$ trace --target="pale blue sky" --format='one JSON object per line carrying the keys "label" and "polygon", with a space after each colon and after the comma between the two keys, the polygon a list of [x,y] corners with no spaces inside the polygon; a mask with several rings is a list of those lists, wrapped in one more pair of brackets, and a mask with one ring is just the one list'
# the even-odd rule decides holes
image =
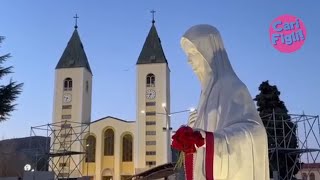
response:
{"label": "pale blue sky", "polygon": [[[6,65],[14,65],[15,73],[10,76],[15,80],[25,83],[22,93],[17,102],[19,105],[9,121],[0,123],[0,136],[5,138],[29,136],[30,132],[30,126],[42,125],[51,122],[52,116],[54,73],[54,69],[73,31],[75,13],[79,14],[79,32],[93,72],[93,84],[92,121],[109,115],[128,120],[135,120],[136,109],[135,104],[135,64],[151,24],[151,8],[156,10],[156,25],[171,71],[171,112],[187,109],[192,106],[197,107],[200,90],[199,83],[192,71],[180,46],[180,38],[187,29],[193,25],[201,23],[206,23],[216,26],[220,31],[231,62],[238,76],[248,87],[253,97],[257,94],[259,84],[265,80],[269,80],[271,84],[277,85],[290,113],[320,114],[319,104],[320,96],[319,62],[320,44],[320,1],[279,1],[275,0],[263,1],[250,0],[219,1],[215,0],[187,1],[154,0],[136,1],[98,1],[70,0],[66,1],[32,0],[25,1],[11,0],[2,0],[0,14],[0,35],[6,36],[6,41],[1,45],[0,54],[10,52],[13,56]],[[273,19],[284,14],[291,14],[300,18],[307,27],[307,39],[301,50],[291,54],[282,54],[272,47],[269,40],[269,26]],[[172,124],[175,129],[187,120],[187,114],[172,116]]]}

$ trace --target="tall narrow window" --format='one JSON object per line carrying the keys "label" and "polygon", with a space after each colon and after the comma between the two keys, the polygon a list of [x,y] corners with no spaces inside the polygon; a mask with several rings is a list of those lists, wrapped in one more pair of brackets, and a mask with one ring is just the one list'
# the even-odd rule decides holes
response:
{"label": "tall narrow window", "polygon": [[309,180],[315,180],[315,174],[313,173],[312,172],[309,176]]}
{"label": "tall narrow window", "polygon": [[89,83],[90,82],[86,81],[86,85],[85,89],[86,87],[86,92],[90,91],[89,90]]}
{"label": "tall narrow window", "polygon": [[149,87],[155,87],[155,75],[150,73],[150,74],[147,75],[146,80],[146,86]]}
{"label": "tall narrow window", "polygon": [[111,129],[107,129],[104,134],[104,155],[106,156],[110,156],[114,155],[114,131]]}
{"label": "tall narrow window", "polygon": [[95,162],[95,158],[96,146],[96,138],[92,135],[91,135],[87,137],[86,144],[86,154],[87,152],[86,162]]}
{"label": "tall narrow window", "polygon": [[306,173],[302,173],[302,180],[307,180],[308,178],[307,174]]}
{"label": "tall narrow window", "polygon": [[72,79],[70,78],[66,78],[64,81],[64,91],[71,91],[72,89]]}
{"label": "tall narrow window", "polygon": [[123,152],[122,157],[122,161],[124,162],[128,162],[132,161],[133,151],[132,153],[133,149],[133,139],[131,135],[128,134],[124,136],[122,142],[122,147],[123,149],[122,154]]}

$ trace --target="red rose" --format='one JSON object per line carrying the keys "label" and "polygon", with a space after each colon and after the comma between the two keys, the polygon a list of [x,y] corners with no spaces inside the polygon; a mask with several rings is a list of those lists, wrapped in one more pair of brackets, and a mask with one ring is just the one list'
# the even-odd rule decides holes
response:
{"label": "red rose", "polygon": [[179,140],[175,139],[177,140],[173,140],[172,145],[172,147],[178,150],[182,151],[183,147],[183,142],[182,144]]}
{"label": "red rose", "polygon": [[186,153],[192,153],[196,152],[196,150],[195,146],[200,147],[203,145],[204,145],[204,139],[201,135],[201,133],[197,131],[193,131],[193,130],[191,127],[187,126],[181,126],[177,131],[172,137],[173,140],[172,145],[173,148]]}
{"label": "red rose", "polygon": [[194,144],[198,147],[199,147],[203,146],[205,142],[204,143],[204,139],[199,131],[195,131],[193,135],[194,139]]}

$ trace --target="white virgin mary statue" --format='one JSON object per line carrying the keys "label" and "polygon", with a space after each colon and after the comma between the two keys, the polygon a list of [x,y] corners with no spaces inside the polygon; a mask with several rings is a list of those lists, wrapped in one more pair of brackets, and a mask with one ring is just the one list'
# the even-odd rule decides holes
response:
{"label": "white virgin mary statue", "polygon": [[192,128],[200,132],[205,141],[204,145],[196,150],[192,155],[185,158],[186,171],[187,179],[202,180],[269,180],[268,145],[266,131],[257,111],[251,96],[245,84],[236,75],[230,63],[219,32],[215,27],[208,25],[197,25],[190,28],[183,36],[181,40],[181,45],[188,57],[188,61],[200,81],[202,91],[199,104],[197,110],[198,114],[195,122]]}

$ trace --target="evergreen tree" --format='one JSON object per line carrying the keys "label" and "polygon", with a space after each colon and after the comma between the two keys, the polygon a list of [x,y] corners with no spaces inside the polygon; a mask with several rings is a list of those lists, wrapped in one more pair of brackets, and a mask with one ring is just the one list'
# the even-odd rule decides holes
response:
{"label": "evergreen tree", "polygon": [[[283,101],[281,101],[279,97],[281,95],[276,86],[271,86],[268,81],[264,81],[259,87],[260,94],[257,95],[254,100],[257,102],[258,110],[261,118],[266,128],[268,139],[269,156],[270,170],[270,176],[273,177],[273,171],[278,171],[278,165],[279,167],[279,176],[283,179],[292,179],[295,174],[299,171],[299,154],[289,154],[298,148],[298,141],[296,135],[296,124],[293,123],[286,107]],[[278,149],[278,156],[277,154],[276,149]]]}
{"label": "evergreen tree", "polygon": [[[18,96],[21,92],[23,84],[22,83],[18,83],[15,81],[10,80],[7,84],[0,83],[0,122],[7,120],[8,120],[9,117],[11,112],[16,109],[15,108],[16,104],[14,104],[14,102],[17,98]],[[12,71],[13,67],[11,66],[7,67],[3,67],[2,65],[10,56],[10,54],[6,54],[4,55],[0,55],[0,79],[1,81],[4,77],[4,76],[14,72]],[[5,37],[1,36],[0,37],[0,44],[1,44]]]}

